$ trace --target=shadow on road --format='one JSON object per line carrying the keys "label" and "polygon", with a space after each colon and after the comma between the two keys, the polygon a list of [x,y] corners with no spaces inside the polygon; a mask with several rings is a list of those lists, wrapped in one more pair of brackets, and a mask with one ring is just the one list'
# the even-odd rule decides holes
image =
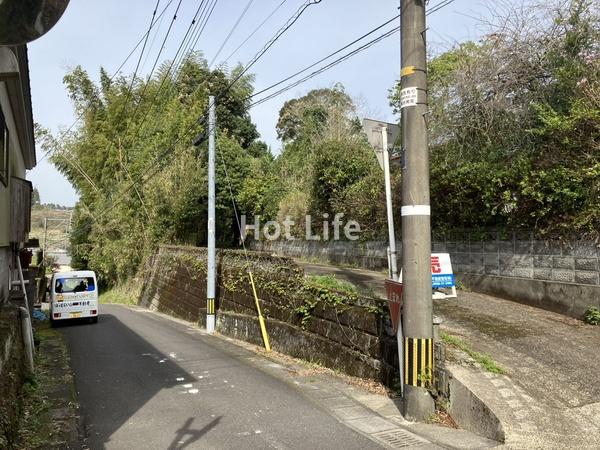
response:
{"label": "shadow on road", "polygon": [[[176,435],[172,443],[168,448],[168,450],[179,450],[183,449],[197,441],[205,434],[213,428],[218,425],[221,419],[221,416],[219,416],[200,429],[196,430],[190,428],[194,420],[193,417],[188,418],[182,428],[176,431]],[[184,438],[190,436],[186,439]]]}
{"label": "shadow on road", "polygon": [[[132,439],[132,444],[138,444],[137,439],[149,438],[143,435],[152,419],[161,420],[160,411],[156,418],[147,416],[145,412],[141,414],[137,412],[160,391],[196,381],[194,377],[179,366],[171,356],[164,354],[128,327],[113,314],[101,314],[98,323],[93,325],[78,321],[61,324],[60,328],[68,343],[78,392],[86,435],[86,445],[91,449],[102,448],[120,428],[136,423],[131,429],[126,428],[127,440]],[[161,434],[169,433],[171,428],[175,436],[171,449],[181,449],[200,439],[202,435],[219,424],[220,416],[201,429],[195,430],[191,428],[193,418],[188,419],[183,426],[177,430],[170,424],[162,423]],[[184,444],[179,443],[187,436]]]}

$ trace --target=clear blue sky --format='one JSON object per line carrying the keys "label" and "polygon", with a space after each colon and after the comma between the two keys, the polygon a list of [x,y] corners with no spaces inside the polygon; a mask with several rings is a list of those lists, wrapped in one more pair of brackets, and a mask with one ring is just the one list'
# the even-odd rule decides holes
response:
{"label": "clear blue sky", "polygon": [[[112,0],[96,1],[72,0],[63,17],[49,33],[29,45],[30,66],[34,120],[56,132],[71,125],[75,117],[62,80],[68,70],[80,64],[96,80],[101,65],[111,74],[118,67],[148,28],[155,0]],[[323,0],[318,4],[310,6],[299,20],[251,70],[256,75],[255,89],[260,89],[287,76],[339,48],[397,14],[399,0]],[[358,100],[360,114],[392,122],[395,121],[387,100],[388,91],[398,78],[400,69],[399,40],[397,36],[381,42],[349,60],[270,101],[256,107],[250,112],[262,137],[277,154],[280,148],[275,129],[279,110],[285,101],[304,94],[311,89],[330,86],[340,81],[352,97]],[[438,52],[458,42],[480,38],[482,30],[476,17],[487,15],[486,1],[458,0],[428,17],[430,51]],[[197,46],[210,61],[249,0],[220,0]],[[39,190],[42,202],[74,205],[77,199],[76,191],[45,159],[27,176]],[[256,53],[299,7],[305,0],[288,0],[265,25],[232,59],[229,64],[249,61]],[[225,59],[282,0],[255,0],[217,61]],[[172,59],[198,5],[198,0],[182,0],[182,5],[161,59]],[[178,0],[174,0],[163,20],[142,72],[148,74],[172,16]],[[137,52],[121,72],[132,74],[138,56]],[[169,0],[161,0],[159,10],[167,4]],[[430,0],[431,7],[442,0]],[[38,160],[42,152],[38,148]]]}

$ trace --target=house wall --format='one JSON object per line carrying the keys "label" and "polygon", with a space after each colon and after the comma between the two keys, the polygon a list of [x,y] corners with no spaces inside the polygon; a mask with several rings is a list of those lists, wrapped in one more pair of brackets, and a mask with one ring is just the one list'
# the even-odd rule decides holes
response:
{"label": "house wall", "polygon": [[4,247],[9,245],[10,209],[10,177],[13,176],[24,178],[26,173],[25,165],[17,135],[15,121],[13,115],[6,85],[4,82],[0,82],[0,105],[4,114],[9,131],[9,181],[8,186],[4,186],[4,184],[0,183],[0,247]]}

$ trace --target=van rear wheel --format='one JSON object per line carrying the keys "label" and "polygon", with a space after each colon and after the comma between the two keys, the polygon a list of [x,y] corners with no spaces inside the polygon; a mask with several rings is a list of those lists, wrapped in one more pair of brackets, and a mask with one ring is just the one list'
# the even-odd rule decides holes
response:
{"label": "van rear wheel", "polygon": [[89,319],[89,322],[92,324],[94,324],[98,322],[98,316],[94,316]]}

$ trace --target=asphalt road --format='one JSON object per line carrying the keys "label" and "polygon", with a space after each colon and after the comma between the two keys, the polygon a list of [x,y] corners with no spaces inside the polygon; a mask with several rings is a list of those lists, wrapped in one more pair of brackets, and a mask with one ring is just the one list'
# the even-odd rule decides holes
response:
{"label": "asphalt road", "polygon": [[288,449],[326,449],[330,448],[359,449],[380,448],[373,441],[345,426],[295,389],[293,385],[270,375],[249,362],[255,354],[220,339],[200,334],[196,329],[149,312],[113,305],[102,306],[99,322],[95,324],[72,324],[61,327],[69,345],[86,435],[86,446],[92,449],[259,449],[269,448]]}

